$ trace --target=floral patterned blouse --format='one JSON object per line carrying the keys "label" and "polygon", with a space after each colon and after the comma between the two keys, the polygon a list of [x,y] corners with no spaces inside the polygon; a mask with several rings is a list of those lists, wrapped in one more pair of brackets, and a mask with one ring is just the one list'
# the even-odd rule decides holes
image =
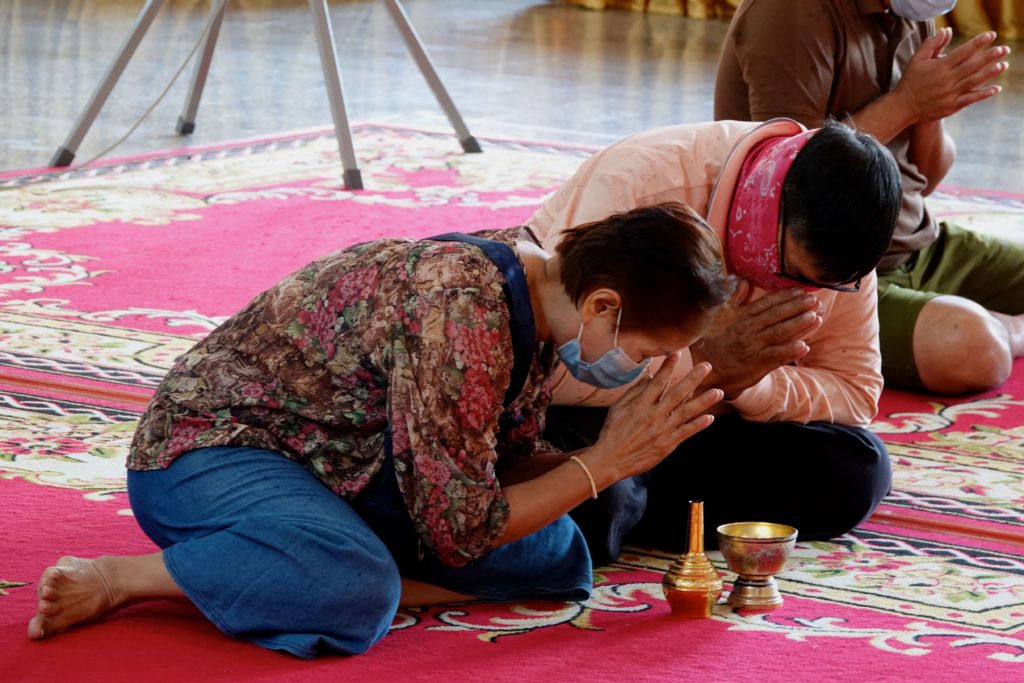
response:
{"label": "floral patterned blouse", "polygon": [[[302,464],[338,495],[350,500],[364,488],[381,466],[389,425],[399,486],[423,543],[446,564],[461,566],[494,547],[508,521],[508,508],[496,475],[499,469],[538,452],[555,450],[541,439],[553,355],[537,346],[523,391],[506,410],[502,404],[513,362],[509,314],[498,268],[478,248],[464,243],[387,239],[359,245],[322,257],[265,292],[178,359],[160,386],[137,427],[127,466],[138,471],[165,468],[183,453],[207,446],[239,445],[274,450]],[[516,238],[530,236],[519,230],[491,230],[474,235],[507,243],[517,255]]]}

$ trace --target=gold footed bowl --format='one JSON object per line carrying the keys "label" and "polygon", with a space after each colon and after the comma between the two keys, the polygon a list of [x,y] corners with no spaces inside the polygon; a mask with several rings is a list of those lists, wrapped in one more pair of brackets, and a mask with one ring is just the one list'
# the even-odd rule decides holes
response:
{"label": "gold footed bowl", "polygon": [[787,559],[796,542],[798,530],[792,526],[768,522],[739,522],[718,526],[717,531],[719,549],[725,558],[729,568],[738,575],[727,602],[736,609],[767,610],[774,609],[784,602],[778,588],[774,576],[783,570]]}

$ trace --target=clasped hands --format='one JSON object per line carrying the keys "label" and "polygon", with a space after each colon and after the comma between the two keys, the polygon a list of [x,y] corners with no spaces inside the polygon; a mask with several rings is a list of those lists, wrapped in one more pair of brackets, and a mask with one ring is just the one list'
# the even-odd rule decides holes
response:
{"label": "clasped hands", "polygon": [[924,41],[905,68],[902,76],[890,95],[898,99],[915,122],[923,122],[941,120],[970,105],[996,95],[1002,89],[997,85],[989,85],[990,81],[1008,69],[1008,62],[1002,60],[1010,53],[1010,48],[1004,45],[988,47],[997,37],[993,31],[983,33],[948,52],[944,52],[952,38],[952,29],[944,28]]}
{"label": "clasped hands", "polygon": [[611,407],[593,454],[613,472],[615,481],[648,470],[662,460],[680,443],[710,425],[714,418],[707,412],[724,398],[735,396],[780,366],[795,362],[807,354],[811,347],[803,340],[817,330],[822,322],[817,298],[799,289],[788,289],[751,300],[753,288],[743,280],[727,306],[722,309],[711,327],[712,331],[690,348],[694,368],[680,379],[672,378],[681,356],[680,351],[670,355],[655,374],[642,377]]}
{"label": "clasped hands", "polygon": [[811,350],[805,339],[820,328],[822,321],[818,299],[797,287],[768,294],[752,301],[753,290],[748,282],[742,281],[729,304],[721,310],[712,326],[713,331],[689,348],[695,365],[701,362],[709,363],[712,369],[700,387],[716,387],[722,389],[728,399],[734,398],[745,389],[752,386],[778,367],[796,362]]}

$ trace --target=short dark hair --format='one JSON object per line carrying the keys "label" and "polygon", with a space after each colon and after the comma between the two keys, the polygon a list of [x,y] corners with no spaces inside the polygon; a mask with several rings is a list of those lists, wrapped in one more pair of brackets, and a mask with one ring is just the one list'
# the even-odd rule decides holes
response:
{"label": "short dark hair", "polygon": [[562,284],[574,304],[578,305],[592,292],[601,288],[612,288],[622,298],[622,329],[660,331],[698,322],[706,314],[726,301],[734,288],[734,280],[724,269],[719,242],[711,229],[695,212],[679,202],[667,202],[612,215],[602,220],[577,226],[566,231],[555,250],[561,260],[560,275]]}
{"label": "short dark hair", "polygon": [[901,208],[902,190],[900,171],[891,153],[872,136],[830,118],[810,139],[797,155],[786,177],[783,188],[783,221],[799,245],[806,250],[822,282],[847,283],[861,279],[875,268],[888,249]]}

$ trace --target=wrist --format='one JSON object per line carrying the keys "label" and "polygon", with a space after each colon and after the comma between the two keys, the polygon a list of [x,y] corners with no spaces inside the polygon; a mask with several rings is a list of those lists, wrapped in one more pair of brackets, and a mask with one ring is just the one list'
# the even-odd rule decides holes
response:
{"label": "wrist", "polygon": [[921,122],[922,116],[915,105],[912,97],[906,94],[904,89],[897,87],[882,97],[880,101],[885,107],[884,116],[890,121],[895,122],[898,128],[893,137],[909,127]]}
{"label": "wrist", "polygon": [[694,397],[699,396],[705,392],[714,389],[719,389],[724,393],[723,400],[728,401],[736,399],[746,388],[746,386],[739,386],[740,382],[736,381],[730,382],[724,381],[720,374],[713,370],[695,389],[692,394]]}
{"label": "wrist", "polygon": [[918,144],[923,140],[934,143],[942,140],[941,136],[945,133],[942,119],[929,119],[920,121],[912,125],[911,130],[912,137]]}
{"label": "wrist", "polygon": [[570,461],[578,465],[582,470],[588,481],[591,493],[591,498],[595,500],[598,498],[598,490],[595,478],[589,468],[578,455],[571,455],[569,458]]}
{"label": "wrist", "polygon": [[[727,389],[723,387],[717,387],[722,390],[723,394],[723,401],[733,401],[739,398],[743,392],[747,388],[735,388]],[[708,387],[709,389],[714,387]]]}
{"label": "wrist", "polygon": [[[599,492],[609,487],[623,477],[619,475],[617,469],[611,464],[620,461],[613,451],[599,441],[592,446],[578,451],[568,457],[575,456],[589,472],[593,479],[595,488]],[[570,464],[575,464],[570,460]]]}

